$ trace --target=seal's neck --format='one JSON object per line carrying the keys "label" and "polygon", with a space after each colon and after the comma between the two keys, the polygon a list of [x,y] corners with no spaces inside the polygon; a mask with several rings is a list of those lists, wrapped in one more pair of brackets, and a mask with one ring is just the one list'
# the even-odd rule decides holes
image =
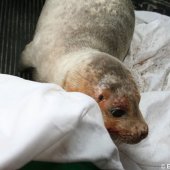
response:
{"label": "seal's neck", "polygon": [[[83,48],[83,49],[71,52],[68,53],[62,56],[54,62],[53,61],[53,66],[50,68],[52,68],[50,72],[51,72],[51,78],[53,82],[58,84],[64,88],[66,85],[67,78],[69,77],[69,81],[73,83],[75,82],[73,81],[78,81],[79,73],[81,76],[85,75],[85,71],[84,73],[86,67],[91,61],[93,57],[92,56],[96,54],[94,53],[99,53],[99,51],[94,49],[88,48]],[[82,84],[82,83],[83,82],[79,83]]]}

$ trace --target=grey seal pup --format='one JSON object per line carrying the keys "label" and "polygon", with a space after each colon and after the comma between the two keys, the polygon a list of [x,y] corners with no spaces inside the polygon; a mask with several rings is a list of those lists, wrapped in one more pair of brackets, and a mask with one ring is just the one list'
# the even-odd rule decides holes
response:
{"label": "grey seal pup", "polygon": [[112,137],[116,140],[126,143],[138,143],[148,135],[148,127],[142,116],[139,108],[140,96],[137,86],[129,70],[121,62],[127,54],[132,39],[134,28],[134,19],[135,21],[133,5],[130,0],[47,0],[45,3],[38,22],[33,40],[25,48],[22,54],[21,63],[26,68],[30,67],[34,68],[34,79],[41,82],[46,82],[55,83],[61,86],[67,91],[74,91],[84,93],[94,98],[101,108],[105,125]]}

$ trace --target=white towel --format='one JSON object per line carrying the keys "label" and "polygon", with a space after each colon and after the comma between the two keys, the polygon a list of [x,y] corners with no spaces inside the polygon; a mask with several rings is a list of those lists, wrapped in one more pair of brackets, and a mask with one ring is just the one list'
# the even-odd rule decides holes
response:
{"label": "white towel", "polygon": [[125,59],[124,63],[131,68],[134,73],[136,78],[139,83],[142,92],[155,91],[166,90],[170,90],[170,17],[156,13],[152,12],[142,11],[136,11],[136,21],[135,30],[131,46],[129,55]]}
{"label": "white towel", "polygon": [[17,77],[0,74],[0,170],[16,170],[32,160],[36,160],[58,162],[89,161],[92,162],[102,169],[117,169],[122,170],[123,168],[119,160],[119,154],[117,149],[105,128],[100,110],[96,102],[91,98],[83,94],[74,92],[66,92],[58,86],[53,84],[39,83],[25,80]]}

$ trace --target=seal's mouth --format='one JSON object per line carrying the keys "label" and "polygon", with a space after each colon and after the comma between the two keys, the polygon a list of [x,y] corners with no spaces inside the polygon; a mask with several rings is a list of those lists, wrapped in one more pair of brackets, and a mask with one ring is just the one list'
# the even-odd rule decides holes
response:
{"label": "seal's mouth", "polygon": [[147,137],[148,133],[149,132],[141,134],[140,135],[138,134],[133,134],[133,135],[129,133],[118,133],[114,134],[116,133],[109,131],[111,130],[108,130],[111,137],[113,141],[117,144],[123,143],[130,144],[136,144],[140,142]]}

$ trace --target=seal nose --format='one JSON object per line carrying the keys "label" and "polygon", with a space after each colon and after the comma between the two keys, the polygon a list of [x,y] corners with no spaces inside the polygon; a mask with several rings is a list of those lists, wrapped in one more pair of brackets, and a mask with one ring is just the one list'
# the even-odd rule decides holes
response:
{"label": "seal nose", "polygon": [[147,137],[148,133],[148,125],[144,122],[139,122],[141,123],[137,122],[139,123],[135,125],[133,129],[133,141],[131,142],[136,143],[137,143],[141,141],[142,140]]}
{"label": "seal nose", "polygon": [[140,139],[143,139],[147,137],[148,133],[148,125],[146,124],[144,125],[143,126],[142,128],[141,126],[140,136],[139,134]]}

